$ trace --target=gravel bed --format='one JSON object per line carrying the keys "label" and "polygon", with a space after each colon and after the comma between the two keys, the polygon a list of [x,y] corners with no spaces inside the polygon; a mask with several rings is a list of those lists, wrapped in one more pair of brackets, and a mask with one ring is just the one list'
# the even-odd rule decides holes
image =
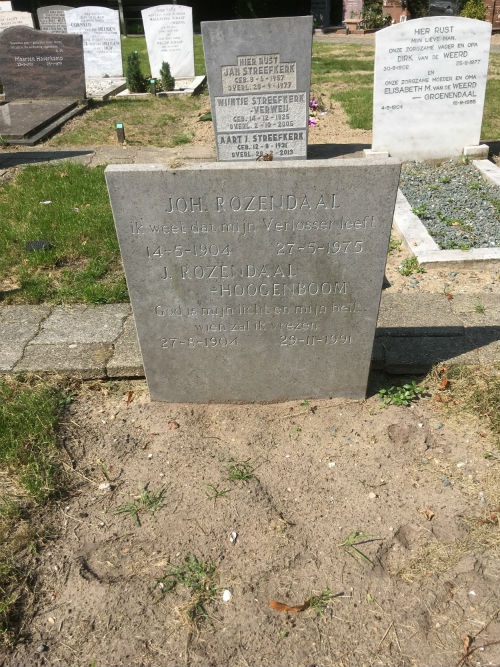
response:
{"label": "gravel bed", "polygon": [[418,216],[438,245],[443,249],[450,249],[454,248],[466,250],[470,248],[500,247],[500,188],[489,184],[482,178],[479,171],[471,164],[466,164],[455,161],[449,161],[437,166],[413,162],[403,164],[400,187],[412,207],[413,212]]}

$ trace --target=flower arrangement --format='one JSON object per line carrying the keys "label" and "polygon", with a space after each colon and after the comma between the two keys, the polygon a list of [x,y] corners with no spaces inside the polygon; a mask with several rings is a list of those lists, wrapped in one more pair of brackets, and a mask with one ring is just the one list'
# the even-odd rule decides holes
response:
{"label": "flower arrangement", "polygon": [[313,126],[317,125],[318,121],[318,117],[325,115],[327,111],[323,104],[322,95],[320,95],[319,102],[314,95],[310,98],[309,105],[309,126]]}

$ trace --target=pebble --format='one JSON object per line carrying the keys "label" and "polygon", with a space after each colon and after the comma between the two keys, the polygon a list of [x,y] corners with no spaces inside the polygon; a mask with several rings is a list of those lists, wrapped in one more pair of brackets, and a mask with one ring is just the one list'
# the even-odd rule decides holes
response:
{"label": "pebble", "polygon": [[99,484],[98,488],[102,491],[110,491],[111,489],[111,484],[108,482],[103,482]]}
{"label": "pebble", "polygon": [[482,497],[481,500],[482,503],[485,504],[487,503],[487,501],[485,497]]}
{"label": "pebble", "polygon": [[443,423],[442,422],[438,422],[434,425],[434,429],[437,430],[441,429],[443,427]]}
{"label": "pebble", "polygon": [[445,480],[444,482],[443,480],[443,486],[447,487],[450,486],[450,482],[449,480]]}
{"label": "pebble", "polygon": [[233,545],[236,541],[238,536],[237,532],[234,531],[229,534],[229,540]]}
{"label": "pebble", "polygon": [[425,465],[429,463],[429,461],[425,459],[423,459],[422,458],[421,463]]}
{"label": "pebble", "polygon": [[153,458],[153,454],[151,453],[148,454],[148,459],[152,459]]}
{"label": "pebble", "polygon": [[456,465],[457,468],[460,468],[465,466],[466,465],[465,462],[458,462]]}
{"label": "pebble", "polygon": [[232,594],[230,590],[226,589],[223,592],[222,597],[222,601],[224,602],[228,602],[231,600],[232,596]]}
{"label": "pebble", "polygon": [[36,648],[36,652],[41,654],[42,653],[48,650],[48,649],[47,645],[43,644],[41,644]]}
{"label": "pebble", "polygon": [[330,468],[334,468],[336,464],[334,461],[330,461],[328,464],[329,469]]}
{"label": "pebble", "polygon": [[330,432],[332,435],[336,433],[337,429],[333,427],[330,430]]}
{"label": "pebble", "polygon": [[374,500],[372,499],[376,499],[377,496],[376,495],[374,492],[370,492],[368,495],[368,498]]}

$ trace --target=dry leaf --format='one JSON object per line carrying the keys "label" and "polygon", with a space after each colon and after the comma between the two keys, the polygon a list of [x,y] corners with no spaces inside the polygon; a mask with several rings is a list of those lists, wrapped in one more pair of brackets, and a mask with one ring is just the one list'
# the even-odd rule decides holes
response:
{"label": "dry leaf", "polygon": [[306,609],[310,606],[310,599],[308,599],[302,605],[292,606],[287,605],[273,600],[269,600],[269,605],[274,609],[279,611],[292,612],[298,612],[302,611]]}
{"label": "dry leaf", "polygon": [[424,510],[419,510],[419,512],[423,514],[429,522],[435,515],[435,513],[430,509],[428,508]]}
{"label": "dry leaf", "polygon": [[168,422],[168,429],[172,430],[177,429],[179,428],[179,424],[177,422],[172,420],[173,421]]}
{"label": "dry leaf", "polygon": [[436,401],[441,402],[442,400],[440,395],[438,395],[440,394],[436,395]]}
{"label": "dry leaf", "polygon": [[463,645],[464,653],[467,654],[470,648],[472,640],[472,637],[468,635],[464,634],[463,637]]}
{"label": "dry leaf", "polygon": [[127,394],[125,399],[128,406],[128,404],[132,401],[134,396],[134,393],[131,389]]}
{"label": "dry leaf", "polygon": [[449,380],[445,377],[441,380],[440,386],[439,384],[438,390],[442,390],[446,388],[448,385],[449,384]]}
{"label": "dry leaf", "polygon": [[453,296],[451,293],[446,293],[445,295],[449,301],[453,300],[454,297]]}

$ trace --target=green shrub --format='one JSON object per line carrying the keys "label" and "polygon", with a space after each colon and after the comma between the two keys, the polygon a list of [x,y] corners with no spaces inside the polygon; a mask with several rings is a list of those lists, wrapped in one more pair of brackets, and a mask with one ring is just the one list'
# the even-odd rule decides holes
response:
{"label": "green shrub", "polygon": [[127,55],[126,70],[126,78],[127,86],[130,92],[139,93],[147,91],[147,78],[143,76],[140,68],[139,55],[137,50]]}
{"label": "green shrub", "polygon": [[164,61],[162,64],[160,71],[160,75],[162,84],[163,91],[170,91],[174,89],[175,85],[175,79],[171,74],[170,67],[168,63]]}
{"label": "green shrub", "polygon": [[460,14],[460,16],[484,21],[486,18],[486,9],[483,0],[467,0],[466,4]]}

